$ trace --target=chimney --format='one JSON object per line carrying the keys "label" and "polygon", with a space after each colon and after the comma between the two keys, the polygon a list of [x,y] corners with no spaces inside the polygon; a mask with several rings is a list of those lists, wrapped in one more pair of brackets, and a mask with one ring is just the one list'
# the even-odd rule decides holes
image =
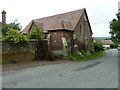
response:
{"label": "chimney", "polygon": [[4,9],[2,12],[2,24],[5,24],[6,22],[6,13]]}

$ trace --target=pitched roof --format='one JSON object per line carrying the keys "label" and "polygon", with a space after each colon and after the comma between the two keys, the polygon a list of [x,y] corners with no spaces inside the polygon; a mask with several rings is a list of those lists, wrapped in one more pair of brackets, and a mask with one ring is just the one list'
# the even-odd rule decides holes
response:
{"label": "pitched roof", "polygon": [[104,45],[109,45],[114,43],[110,40],[103,40],[100,42]]}
{"label": "pitched roof", "polygon": [[[37,19],[32,20],[26,27],[22,32],[23,34],[27,34],[29,31],[33,23],[35,23],[35,25],[45,30],[46,31],[57,30],[64,29],[73,31],[75,28],[80,18],[85,10],[86,9],[82,9],[74,11],[73,11],[61,14],[56,15],[43,18]],[[87,18],[88,20],[88,17]]]}

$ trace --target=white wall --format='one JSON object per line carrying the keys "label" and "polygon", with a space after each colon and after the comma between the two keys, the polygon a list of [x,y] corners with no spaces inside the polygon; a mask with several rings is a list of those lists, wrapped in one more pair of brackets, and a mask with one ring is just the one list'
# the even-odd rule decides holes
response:
{"label": "white wall", "polygon": [[103,47],[108,48],[110,48],[110,45],[103,45]]}

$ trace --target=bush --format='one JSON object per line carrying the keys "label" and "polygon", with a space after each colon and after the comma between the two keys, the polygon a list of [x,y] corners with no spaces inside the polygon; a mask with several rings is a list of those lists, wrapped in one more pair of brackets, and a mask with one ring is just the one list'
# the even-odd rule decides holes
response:
{"label": "bush", "polygon": [[114,44],[110,44],[110,48],[115,48],[115,45]]}
{"label": "bush", "polygon": [[103,51],[105,50],[102,44],[103,43],[101,43],[97,41],[98,42],[96,42],[92,45],[94,45],[94,51],[98,52]]}
{"label": "bush", "polygon": [[4,36],[3,41],[10,41],[14,43],[15,44],[22,42],[24,42],[28,41],[28,38],[22,34],[18,31],[13,29],[9,29],[11,30],[7,32],[5,38]]}
{"label": "bush", "polygon": [[47,46],[47,45],[43,40],[39,40],[37,45],[36,54],[35,53],[36,60],[45,60],[52,61],[54,58],[52,53]]}
{"label": "bush", "polygon": [[73,53],[69,54],[63,58],[66,60],[70,60],[75,61],[79,60],[78,61],[82,59],[83,57],[77,53]]}
{"label": "bush", "polygon": [[116,48],[117,48],[117,45],[115,44],[110,44],[110,48],[113,48],[111,49]]}
{"label": "bush", "polygon": [[93,54],[94,52],[94,50],[90,50],[90,53]]}
{"label": "bush", "polygon": [[40,28],[36,27],[33,29],[32,30],[28,35],[28,38],[31,39],[37,39],[38,41],[37,45],[36,46],[36,50],[35,57],[36,59],[34,60],[39,60],[37,61],[42,60],[47,60],[52,61],[54,58],[52,53],[49,49],[46,42],[44,40],[43,42],[44,35],[43,30]]}
{"label": "bush", "polygon": [[93,50],[91,54],[89,51],[82,51],[80,52],[68,54],[68,56],[65,56],[64,59],[67,60],[78,61],[89,60],[97,58],[103,56],[104,53],[102,52],[94,52]]}

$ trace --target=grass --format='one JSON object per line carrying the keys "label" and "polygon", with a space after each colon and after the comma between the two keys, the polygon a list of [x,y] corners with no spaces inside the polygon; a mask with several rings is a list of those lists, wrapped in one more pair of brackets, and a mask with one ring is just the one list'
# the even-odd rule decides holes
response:
{"label": "grass", "polygon": [[101,51],[102,52],[96,52],[92,53],[82,52],[81,54],[77,53],[69,54],[69,55],[64,57],[65,60],[80,61],[82,61],[95,59],[103,56],[105,52]]}

